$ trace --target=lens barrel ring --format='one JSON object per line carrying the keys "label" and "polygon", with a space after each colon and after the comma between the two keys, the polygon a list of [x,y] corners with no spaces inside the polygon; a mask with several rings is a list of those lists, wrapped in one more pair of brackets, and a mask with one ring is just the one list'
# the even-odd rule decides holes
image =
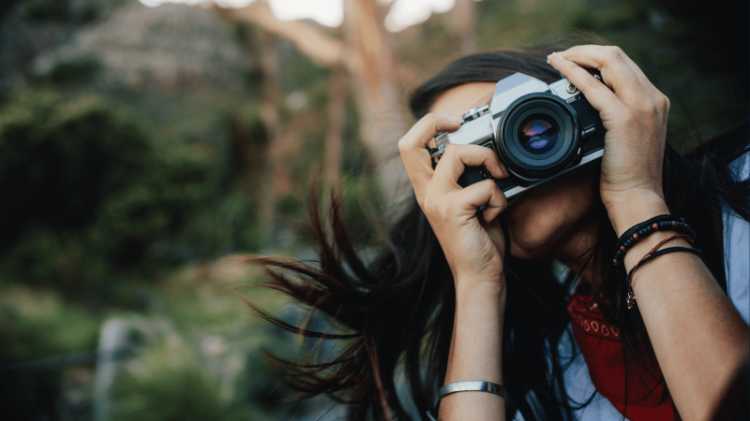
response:
{"label": "lens barrel ring", "polygon": [[[529,94],[518,98],[507,107],[498,127],[498,131],[495,135],[496,150],[510,171],[523,179],[538,179],[552,176],[568,166],[575,158],[580,145],[580,133],[577,114],[571,105],[561,98],[547,92]],[[558,132],[555,136],[550,138],[555,140],[556,144],[535,151],[528,147],[528,143],[523,143],[529,139],[518,139],[522,123],[537,120],[544,125],[555,127]]]}

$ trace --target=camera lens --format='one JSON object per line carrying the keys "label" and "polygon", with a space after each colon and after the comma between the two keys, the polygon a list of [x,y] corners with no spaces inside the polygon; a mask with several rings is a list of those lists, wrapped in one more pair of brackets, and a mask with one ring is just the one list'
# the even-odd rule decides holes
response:
{"label": "camera lens", "polygon": [[542,114],[528,116],[520,123],[517,137],[522,147],[530,153],[539,155],[547,152],[551,150],[556,146],[559,139],[559,127],[553,119],[546,115]]}
{"label": "camera lens", "polygon": [[508,106],[500,122],[495,138],[497,152],[504,163],[518,178],[531,181],[553,176],[570,165],[577,155],[580,143],[577,114],[570,104],[561,98],[546,92],[529,94],[518,98]]}

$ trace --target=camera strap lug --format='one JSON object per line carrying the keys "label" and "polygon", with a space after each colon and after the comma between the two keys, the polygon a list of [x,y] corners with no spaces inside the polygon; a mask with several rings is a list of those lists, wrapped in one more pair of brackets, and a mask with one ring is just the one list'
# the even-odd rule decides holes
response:
{"label": "camera strap lug", "polygon": [[581,137],[585,139],[591,136],[596,133],[596,126],[597,125],[593,124],[581,130]]}

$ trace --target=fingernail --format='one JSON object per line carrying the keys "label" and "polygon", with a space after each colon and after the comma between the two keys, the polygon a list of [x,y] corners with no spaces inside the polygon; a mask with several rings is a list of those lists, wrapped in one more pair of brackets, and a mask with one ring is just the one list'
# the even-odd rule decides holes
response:
{"label": "fingernail", "polygon": [[547,62],[549,65],[550,59],[550,57],[563,58],[558,52],[554,52],[547,56]]}
{"label": "fingernail", "polygon": [[507,168],[501,161],[500,165],[502,172],[506,179],[509,175],[509,173]]}

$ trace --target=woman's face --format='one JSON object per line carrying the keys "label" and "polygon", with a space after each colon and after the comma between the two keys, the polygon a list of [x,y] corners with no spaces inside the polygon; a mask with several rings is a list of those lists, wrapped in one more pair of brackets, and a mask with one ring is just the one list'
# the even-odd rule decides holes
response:
{"label": "woman's face", "polygon": [[[599,169],[599,165],[591,164],[567,173],[531,190],[510,199],[508,208],[504,213],[509,225],[512,256],[524,259],[531,259],[558,254],[580,255],[585,246],[577,243],[581,238],[580,234],[593,221],[589,218],[596,204],[598,186],[596,182]],[[430,110],[434,113],[448,114],[460,117],[468,109],[490,103],[496,83],[477,82],[458,86],[447,91],[438,98]]]}

